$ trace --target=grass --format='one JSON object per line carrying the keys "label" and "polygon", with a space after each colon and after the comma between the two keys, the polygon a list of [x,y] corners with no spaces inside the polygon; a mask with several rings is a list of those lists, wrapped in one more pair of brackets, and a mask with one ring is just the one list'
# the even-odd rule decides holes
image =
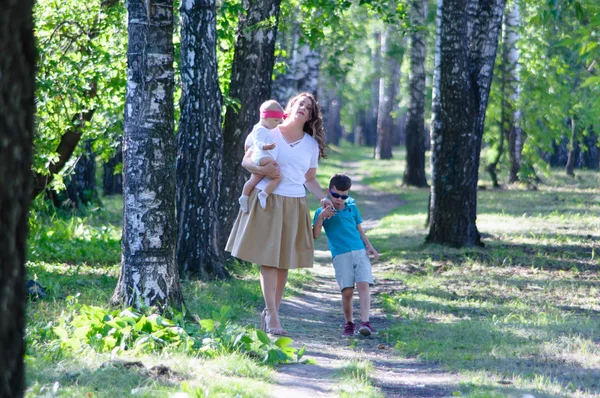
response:
{"label": "grass", "polygon": [[[598,248],[600,219],[600,197],[596,188],[600,180],[597,172],[579,171],[576,179],[565,178],[561,169],[545,175],[536,192],[517,187],[500,190],[481,190],[478,196],[478,227],[483,237],[486,248],[454,249],[436,245],[424,245],[428,190],[400,187],[398,175],[392,177],[390,170],[402,170],[402,159],[390,160],[381,167],[374,161],[365,161],[363,169],[370,185],[401,195],[407,203],[384,218],[381,227],[370,232],[370,239],[384,257],[380,277],[396,280],[397,290],[380,298],[387,312],[399,319],[386,335],[400,355],[441,363],[445,368],[462,374],[461,394],[478,397],[517,396],[527,393],[537,396],[600,396],[600,292]],[[481,173],[483,185],[489,183]]]}
{"label": "grass", "polygon": [[379,398],[383,396],[379,390],[372,385],[372,380],[370,375],[373,370],[373,366],[369,361],[363,360],[350,360],[338,371],[337,377],[342,382],[340,383],[338,393],[340,397],[356,397]]}
{"label": "grass", "polygon": [[[435,362],[460,376],[460,395],[472,397],[501,397],[531,394],[537,397],[600,396],[600,259],[600,195],[597,190],[600,173],[578,170],[576,179],[568,178],[561,169],[545,172],[536,191],[511,186],[501,190],[479,190],[477,224],[486,247],[459,249],[424,244],[428,189],[401,187],[404,164],[403,148],[395,151],[393,160],[375,161],[369,148],[333,147],[330,158],[320,164],[318,179],[325,188],[331,175],[344,170],[367,185],[400,195],[404,204],[385,217],[377,229],[369,231],[369,238],[383,256],[375,268],[378,277],[394,281],[394,289],[375,299],[394,322],[393,327],[380,333],[394,347],[397,355]],[[255,397],[269,395],[273,369],[252,358],[236,353],[207,358],[178,354],[139,355],[117,359],[141,362],[141,366],[114,365],[111,354],[86,351],[74,356],[52,357],[46,345],[29,344],[27,355],[27,397],[50,396],[114,397],[121,396],[161,397],[185,393],[190,397],[226,396]],[[120,269],[121,204],[119,198],[103,198],[103,206],[72,212],[54,212],[37,202],[30,224],[28,275],[47,288],[47,298],[28,303],[28,342],[38,342],[60,316],[68,315],[67,297],[77,295],[81,304],[105,306],[115,287]],[[231,307],[230,321],[243,327],[258,325],[257,313],[263,306],[257,267],[234,266],[232,280],[215,282],[184,281],[182,285],[189,312],[204,318],[226,305]],[[382,396],[372,385],[372,364],[353,361],[339,371],[339,396]],[[309,272],[291,272],[287,294],[295,294],[313,279]],[[320,204],[309,195],[311,210]],[[491,186],[482,172],[480,185]],[[153,367],[166,366],[162,373]]]}

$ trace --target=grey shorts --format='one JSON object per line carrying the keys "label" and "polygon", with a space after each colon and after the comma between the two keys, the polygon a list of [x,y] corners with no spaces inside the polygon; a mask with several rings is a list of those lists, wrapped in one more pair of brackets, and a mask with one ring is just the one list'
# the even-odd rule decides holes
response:
{"label": "grey shorts", "polygon": [[357,250],[337,255],[333,259],[333,264],[335,272],[335,276],[340,289],[341,290],[348,288],[354,288],[356,282],[368,282],[371,286],[373,283],[371,264],[365,249]]}

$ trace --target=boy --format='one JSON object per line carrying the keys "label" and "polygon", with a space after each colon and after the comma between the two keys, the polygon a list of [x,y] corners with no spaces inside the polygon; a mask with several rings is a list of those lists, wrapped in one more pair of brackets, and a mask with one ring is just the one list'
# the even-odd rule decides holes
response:
{"label": "boy", "polygon": [[359,297],[361,321],[358,331],[362,336],[370,336],[374,331],[369,322],[370,303],[369,288],[373,283],[369,254],[374,256],[375,262],[379,257],[378,252],[373,248],[361,226],[362,219],[354,200],[348,196],[351,185],[351,180],[347,175],[337,174],[330,179],[329,190],[330,197],[333,207],[321,208],[317,209],[313,222],[313,236],[316,240],[320,234],[322,225],[324,227],[333,259],[335,274],[342,296],[342,307],[346,323],[344,327],[343,336],[354,336],[356,327],[353,321],[353,313],[352,302],[355,282],[358,290]]}

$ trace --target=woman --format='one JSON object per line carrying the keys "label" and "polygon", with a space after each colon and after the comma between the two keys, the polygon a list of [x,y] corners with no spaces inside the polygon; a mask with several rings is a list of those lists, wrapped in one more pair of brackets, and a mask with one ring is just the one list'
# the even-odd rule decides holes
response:
{"label": "woman", "polygon": [[264,166],[257,166],[250,159],[251,153],[247,153],[241,165],[251,173],[277,177],[281,174],[281,181],[273,193],[267,199],[266,211],[259,206],[257,194],[266,187],[267,183],[265,179],[258,183],[248,200],[248,213],[239,212],[225,248],[235,257],[261,265],[260,275],[261,285],[266,307],[262,314],[262,328],[273,335],[284,335],[288,333],[281,327],[278,312],[286,283],[289,269],[313,267],[314,250],[311,223],[306,197],[305,187],[320,200],[323,206],[332,205],[316,179],[316,171],[319,159],[324,158],[325,142],[321,112],[313,95],[309,93],[300,93],[289,101],[285,112],[288,116],[282,124],[272,130],[279,153],[277,162]]}

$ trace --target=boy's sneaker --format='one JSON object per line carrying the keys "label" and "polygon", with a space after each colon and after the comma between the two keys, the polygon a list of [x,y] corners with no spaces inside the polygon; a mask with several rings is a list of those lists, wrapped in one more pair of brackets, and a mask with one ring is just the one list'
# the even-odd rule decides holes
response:
{"label": "boy's sneaker", "polygon": [[343,336],[346,337],[350,337],[354,336],[355,332],[355,328],[356,326],[353,322],[349,322],[345,324],[343,332]]}
{"label": "boy's sneaker", "polygon": [[370,322],[361,322],[359,328],[359,333],[363,336],[370,336],[373,332],[374,334],[374,330],[371,325]]}

